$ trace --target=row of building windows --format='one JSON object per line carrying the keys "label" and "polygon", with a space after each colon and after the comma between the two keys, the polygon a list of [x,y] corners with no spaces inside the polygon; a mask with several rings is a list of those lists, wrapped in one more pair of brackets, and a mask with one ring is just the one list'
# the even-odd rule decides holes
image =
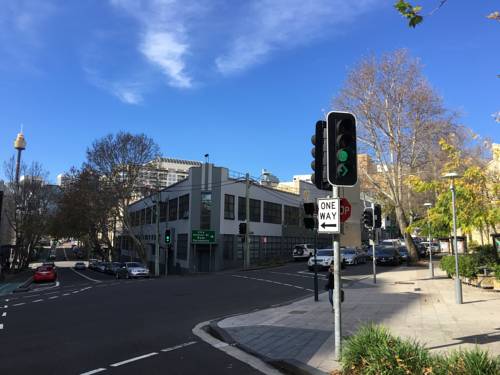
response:
{"label": "row of building windows", "polygon": [[[178,198],[174,198],[164,202],[160,202],[160,209],[159,216],[160,222],[173,221],[180,219],[189,219],[189,193]],[[137,226],[156,223],[156,206],[148,207],[130,213],[132,226]]]}
{"label": "row of building windows", "polygon": [[[263,222],[266,223],[292,225],[299,225],[299,208],[297,207],[285,205],[284,218],[284,222],[282,215],[282,205],[277,203],[263,201]],[[224,219],[233,220],[235,219],[235,195],[224,194]],[[261,200],[249,199],[249,218],[251,222],[261,222]],[[243,197],[238,197],[238,220],[242,221],[246,220],[246,199]]]}

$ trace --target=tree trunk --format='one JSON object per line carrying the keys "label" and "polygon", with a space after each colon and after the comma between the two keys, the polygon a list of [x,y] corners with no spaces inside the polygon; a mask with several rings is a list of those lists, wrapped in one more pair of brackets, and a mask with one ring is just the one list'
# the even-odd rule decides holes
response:
{"label": "tree trunk", "polygon": [[417,249],[410,234],[407,231],[408,223],[405,216],[403,209],[400,204],[397,204],[395,208],[396,214],[396,218],[402,234],[405,240],[406,245],[408,249],[409,255],[412,262],[416,262],[418,259],[418,254]]}

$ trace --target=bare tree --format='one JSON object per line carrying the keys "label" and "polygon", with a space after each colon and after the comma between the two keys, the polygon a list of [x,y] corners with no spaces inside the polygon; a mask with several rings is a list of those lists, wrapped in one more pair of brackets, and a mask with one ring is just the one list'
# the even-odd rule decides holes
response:
{"label": "bare tree", "polygon": [[379,167],[381,177],[376,179],[370,174],[362,176],[370,182],[374,188],[394,209],[399,226],[404,235],[412,259],[417,259],[417,251],[410,235],[406,230],[410,221],[411,199],[405,186],[405,180],[409,175],[423,173],[434,161],[428,150],[438,147],[438,140],[455,130],[451,116],[444,108],[441,99],[434,91],[422,75],[418,61],[410,58],[405,50],[399,50],[377,59],[372,56],[362,61],[350,72],[343,88],[334,102],[335,108],[352,111],[358,118],[358,138],[361,144],[360,148],[368,153]]}
{"label": "bare tree", "polygon": [[106,187],[112,195],[115,203],[114,213],[123,227],[135,244],[140,258],[146,262],[146,252],[143,244],[140,239],[135,236],[132,230],[131,218],[127,209],[134,199],[141,196],[145,193],[142,181],[142,174],[147,163],[159,156],[159,147],[152,139],[143,134],[134,135],[126,132],[120,132],[115,135],[110,134],[94,142],[91,148],[87,149],[87,160],[85,167],[93,171],[101,177]]}
{"label": "bare tree", "polygon": [[57,193],[52,186],[46,183],[47,174],[39,163],[34,162],[29,166],[21,164],[21,173],[24,177],[22,181],[18,185],[15,180],[15,161],[13,157],[5,164],[5,170],[8,181],[6,195],[6,204],[7,220],[10,226],[15,233],[16,241],[12,266],[15,269],[21,269],[27,266],[33,255],[36,247],[42,238],[42,236],[47,234],[49,219],[54,208],[55,197]]}

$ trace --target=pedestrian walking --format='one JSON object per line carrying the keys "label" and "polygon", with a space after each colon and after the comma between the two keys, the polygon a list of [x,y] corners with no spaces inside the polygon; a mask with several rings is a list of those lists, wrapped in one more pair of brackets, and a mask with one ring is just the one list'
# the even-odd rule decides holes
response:
{"label": "pedestrian walking", "polygon": [[329,268],[328,273],[328,278],[327,282],[325,286],[325,290],[328,290],[328,295],[330,303],[332,306],[333,308],[333,300],[334,280],[334,267],[333,263],[332,263]]}

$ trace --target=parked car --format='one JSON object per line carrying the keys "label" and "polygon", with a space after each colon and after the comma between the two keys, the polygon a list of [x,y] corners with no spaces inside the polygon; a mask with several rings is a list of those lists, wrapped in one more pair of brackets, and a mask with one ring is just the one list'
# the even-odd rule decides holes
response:
{"label": "parked car", "polygon": [[103,274],[106,270],[106,266],[107,262],[98,262],[95,267],[95,270],[99,272],[103,272]]}
{"label": "parked car", "polygon": [[293,252],[293,256],[294,260],[306,260],[310,257],[314,255],[314,248],[312,245],[308,244],[298,244],[294,246]]}
{"label": "parked car", "polygon": [[345,264],[350,265],[356,265],[360,263],[366,263],[366,258],[364,254],[360,252],[353,248],[345,248],[341,249],[341,254]]}
{"label": "parked car", "polygon": [[[431,241],[431,248],[432,254],[434,254],[440,252],[440,248],[439,243]],[[426,253],[428,256],[429,242],[427,241],[423,241],[419,244],[422,246],[426,249]]]}
{"label": "parked car", "polygon": [[403,246],[400,246],[398,249],[399,255],[400,253],[401,260],[405,262],[407,261],[409,257],[409,253],[407,248]]}
{"label": "parked car", "polygon": [[85,270],[86,268],[86,266],[84,262],[76,262],[74,266],[74,269],[77,270]]}
{"label": "parked car", "polygon": [[401,258],[398,251],[395,249],[391,247],[376,247],[376,253],[375,251],[376,259],[376,263],[382,265],[399,265],[401,262]]}
{"label": "parked car", "polygon": [[112,263],[107,263],[106,266],[105,273],[112,274],[110,275],[115,275],[118,269],[119,269],[122,267],[122,263],[118,262],[110,262]]}
{"label": "parked car", "polygon": [[135,262],[125,262],[121,268],[117,269],[115,276],[117,279],[122,278],[134,278],[145,277],[149,278],[150,276],[149,269],[143,265],[139,263]]}
{"label": "parked car", "polygon": [[[333,249],[318,249],[316,256],[316,267],[318,271],[328,269],[333,262],[334,258],[333,257]],[[308,267],[309,271],[314,271],[314,255],[308,259]],[[344,268],[346,263],[341,253],[342,263],[340,268]]]}
{"label": "parked car", "polygon": [[55,269],[56,269],[55,263],[50,261],[45,261],[47,262],[43,262],[42,265],[43,266],[51,267]]}
{"label": "parked car", "polygon": [[34,274],[33,279],[34,282],[38,282],[47,281],[52,282],[56,281],[57,277],[57,273],[54,267],[48,266],[41,266],[36,269],[36,270]]}

